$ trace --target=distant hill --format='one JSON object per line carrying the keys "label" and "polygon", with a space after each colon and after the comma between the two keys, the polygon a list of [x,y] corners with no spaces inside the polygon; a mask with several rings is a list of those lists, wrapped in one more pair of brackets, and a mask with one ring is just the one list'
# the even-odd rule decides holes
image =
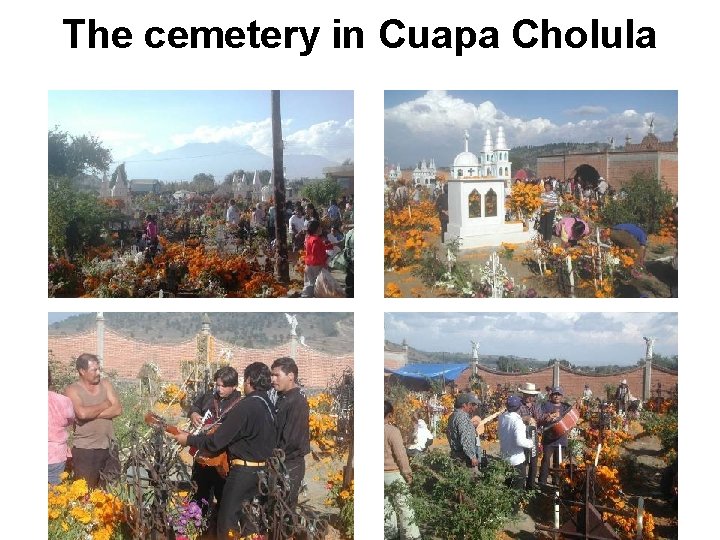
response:
{"label": "distant hill", "polygon": [[[533,358],[521,357],[513,355],[487,355],[479,354],[479,363],[491,369],[504,369],[509,366],[518,370],[529,370],[542,368],[547,366],[547,362],[539,361]],[[408,362],[412,364],[433,363],[470,363],[472,356],[470,352],[465,353],[455,352],[429,352],[416,349],[412,347],[408,347]],[[386,346],[393,350],[402,350],[403,346],[386,340]]]}
{"label": "distant hill", "polygon": [[[200,331],[203,313],[154,313],[150,312],[112,313],[105,312],[104,316],[106,327],[139,340],[166,343],[178,342],[192,338]],[[215,337],[241,346],[261,348],[287,342],[290,337],[290,329],[284,313],[208,313],[211,323],[211,332]],[[346,354],[353,351],[353,314],[343,313],[300,313],[296,315],[298,321],[297,334],[305,337],[306,344],[313,349],[333,354]],[[96,325],[96,313],[89,313],[73,316],[48,326],[48,334],[53,335],[68,335],[89,330]]]}
{"label": "distant hill", "polygon": [[[212,174],[218,184],[222,182],[225,176],[238,169],[251,170],[272,170],[272,158],[246,145],[226,141],[214,143],[190,143],[178,148],[154,154],[146,151],[126,157],[117,161],[113,166],[125,162],[128,179],[156,179],[162,181],[192,180],[193,176],[200,173]],[[285,154],[284,161],[287,179],[305,178],[322,178],[322,168],[339,164],[318,155],[293,155]]]}

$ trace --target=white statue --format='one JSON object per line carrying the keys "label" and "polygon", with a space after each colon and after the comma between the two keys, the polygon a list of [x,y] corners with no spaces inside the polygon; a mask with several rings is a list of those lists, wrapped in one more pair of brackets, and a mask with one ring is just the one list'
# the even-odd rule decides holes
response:
{"label": "white statue", "polygon": [[656,338],[648,337],[643,337],[646,343],[646,359],[652,359],[653,355],[653,345]]}
{"label": "white statue", "polygon": [[286,318],[288,322],[291,326],[291,333],[292,337],[297,335],[296,330],[298,324],[296,316],[285,313]]}
{"label": "white statue", "polygon": [[476,342],[471,340],[471,341],[473,352],[472,352],[474,361],[479,359],[479,354],[478,356],[479,350],[479,342]]}

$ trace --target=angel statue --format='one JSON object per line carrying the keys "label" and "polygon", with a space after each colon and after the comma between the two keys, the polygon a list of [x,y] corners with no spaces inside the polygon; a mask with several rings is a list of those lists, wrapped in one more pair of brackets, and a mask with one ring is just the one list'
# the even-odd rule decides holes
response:
{"label": "angel statue", "polygon": [[479,354],[478,356],[479,350],[479,342],[476,342],[471,340],[471,341],[473,352],[472,352],[474,361],[479,359]]}
{"label": "angel statue", "polygon": [[646,359],[652,359],[653,357],[653,346],[655,339],[656,338],[648,337],[643,337],[646,343]]}
{"label": "angel statue", "polygon": [[287,320],[291,327],[291,333],[292,337],[297,335],[296,330],[298,324],[296,316],[285,313],[285,316]]}

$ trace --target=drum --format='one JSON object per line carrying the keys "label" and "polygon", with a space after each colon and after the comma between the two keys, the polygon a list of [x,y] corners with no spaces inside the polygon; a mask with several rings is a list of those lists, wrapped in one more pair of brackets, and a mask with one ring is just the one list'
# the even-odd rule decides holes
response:
{"label": "drum", "polygon": [[571,429],[575,427],[579,419],[579,414],[569,403],[563,403],[564,411],[561,417],[552,423],[543,428],[543,434],[550,439],[557,439],[567,434]]}

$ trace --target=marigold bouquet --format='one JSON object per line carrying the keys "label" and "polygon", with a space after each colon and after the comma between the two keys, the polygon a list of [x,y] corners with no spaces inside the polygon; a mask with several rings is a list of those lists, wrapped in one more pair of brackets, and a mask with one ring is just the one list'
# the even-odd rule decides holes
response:
{"label": "marigold bouquet", "polygon": [[48,499],[48,540],[64,540],[70,538],[79,538],[91,540],[108,540],[120,538],[120,525],[124,521],[123,504],[116,496],[99,489],[90,490],[85,479],[79,479],[69,483],[67,472],[61,476],[63,482],[55,486],[49,486]]}

